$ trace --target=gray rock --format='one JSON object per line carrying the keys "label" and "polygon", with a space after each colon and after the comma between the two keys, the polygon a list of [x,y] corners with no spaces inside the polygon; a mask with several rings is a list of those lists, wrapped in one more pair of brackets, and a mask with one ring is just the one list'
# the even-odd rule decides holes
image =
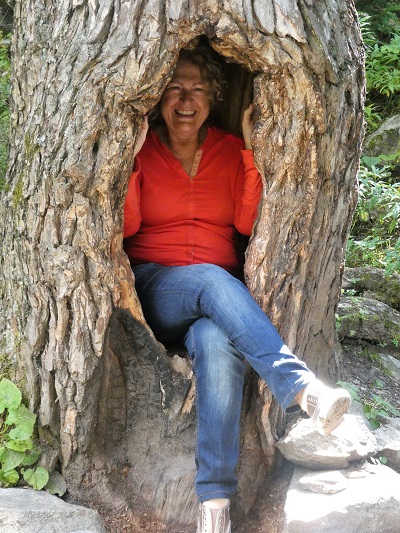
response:
{"label": "gray rock", "polygon": [[387,465],[400,473],[400,418],[394,419],[387,418],[385,424],[374,431],[377,442],[377,452],[379,456],[387,457]]}
{"label": "gray rock", "polygon": [[350,268],[345,268],[342,283],[342,287],[347,290],[351,289],[359,296],[363,296],[367,297],[368,294],[373,295],[372,299],[386,304],[400,311],[400,275],[395,273],[387,274],[382,268],[364,267]]}
{"label": "gray rock", "polygon": [[299,478],[299,483],[304,490],[308,490],[314,492],[326,494],[334,494],[347,488],[348,484],[344,475],[338,471],[324,471],[318,472],[308,473]]}
{"label": "gray rock", "polygon": [[385,369],[389,371],[391,377],[396,381],[400,383],[400,360],[394,357],[389,354],[381,354],[380,357],[382,362]]}
{"label": "gray rock", "polygon": [[343,296],[339,303],[337,311],[340,319],[339,323],[338,332],[339,338],[345,338],[366,341],[376,345],[386,345],[391,348],[393,357],[399,357],[400,353],[398,347],[394,344],[393,339],[400,339],[400,313],[394,309],[383,303],[373,299],[361,297],[349,297]]}
{"label": "gray rock", "polygon": [[342,284],[343,289],[350,289],[356,292],[356,294],[362,296],[373,295],[373,299],[383,302],[391,307],[400,311],[400,275],[395,273],[390,274],[386,274],[384,270],[371,267],[366,267],[350,268],[346,267],[344,273]]}
{"label": "gray rock", "polygon": [[370,423],[368,419],[364,410],[363,405],[360,401],[353,400],[348,411],[349,414],[355,415],[362,419],[365,425],[368,429],[371,429]]}
{"label": "gray rock", "polygon": [[388,425],[400,431],[400,418],[394,418],[379,414],[378,417],[377,417],[380,423],[386,426]]}
{"label": "gray rock", "polygon": [[387,120],[373,133],[366,138],[363,147],[363,154],[370,156],[378,156],[382,154],[389,155],[395,153],[400,150],[400,115],[396,115]]}
{"label": "gray rock", "polygon": [[323,436],[316,432],[311,419],[303,419],[287,430],[285,435],[275,444],[284,457],[294,464],[315,470],[322,469],[338,469],[347,467],[351,462],[375,455],[377,448],[376,439],[360,417],[348,413],[344,418],[343,423],[328,436]]}
{"label": "gray rock", "polygon": [[366,464],[361,468],[341,471],[347,482],[347,488],[334,494],[317,493],[304,490],[299,480],[308,473],[303,469],[296,466],[288,492],[285,507],[286,524],[282,533],[349,533],[395,533],[399,532],[400,514],[400,475],[384,465],[370,465]]}
{"label": "gray rock", "polygon": [[91,509],[67,503],[62,500],[43,491],[35,491],[31,489],[13,488],[0,489],[0,533],[107,533],[99,514]]}

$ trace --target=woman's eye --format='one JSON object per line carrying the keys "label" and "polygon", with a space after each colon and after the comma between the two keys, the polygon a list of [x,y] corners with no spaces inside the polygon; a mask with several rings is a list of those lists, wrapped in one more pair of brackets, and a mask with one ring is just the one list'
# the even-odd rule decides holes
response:
{"label": "woman's eye", "polygon": [[196,92],[203,92],[204,90],[203,88],[199,87],[198,88],[194,88],[193,91]]}

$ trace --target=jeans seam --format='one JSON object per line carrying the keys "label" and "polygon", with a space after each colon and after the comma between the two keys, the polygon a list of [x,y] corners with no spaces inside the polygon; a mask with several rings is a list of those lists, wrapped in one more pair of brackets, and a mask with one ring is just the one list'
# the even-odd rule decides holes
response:
{"label": "jeans seam", "polygon": [[196,389],[195,393],[196,401],[196,438],[195,453],[195,457],[198,461],[199,455],[199,448],[198,444],[199,438],[199,401],[198,394],[196,364],[196,351],[193,332],[192,328],[190,326],[189,331],[192,338],[191,344],[193,356],[192,358],[192,366],[195,378]]}
{"label": "jeans seam", "polygon": [[236,494],[235,493],[235,491],[231,491],[224,489],[217,489],[219,490],[215,490],[204,492],[198,495],[200,498],[209,495],[214,494],[218,494],[222,493],[232,495]]}

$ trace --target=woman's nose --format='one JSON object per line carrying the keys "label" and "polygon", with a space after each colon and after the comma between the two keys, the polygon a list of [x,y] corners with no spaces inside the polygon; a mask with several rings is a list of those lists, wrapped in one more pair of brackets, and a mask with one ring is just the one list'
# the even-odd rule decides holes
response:
{"label": "woman's nose", "polygon": [[190,90],[182,88],[180,92],[180,99],[183,101],[190,99],[191,99],[192,95]]}

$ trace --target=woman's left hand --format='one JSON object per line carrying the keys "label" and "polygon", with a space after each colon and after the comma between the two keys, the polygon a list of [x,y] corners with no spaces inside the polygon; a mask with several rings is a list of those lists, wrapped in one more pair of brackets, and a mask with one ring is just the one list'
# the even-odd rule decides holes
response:
{"label": "woman's left hand", "polygon": [[242,131],[246,149],[252,149],[251,142],[251,135],[253,131],[256,120],[255,119],[255,107],[253,103],[251,103],[248,108],[244,110],[242,121]]}

